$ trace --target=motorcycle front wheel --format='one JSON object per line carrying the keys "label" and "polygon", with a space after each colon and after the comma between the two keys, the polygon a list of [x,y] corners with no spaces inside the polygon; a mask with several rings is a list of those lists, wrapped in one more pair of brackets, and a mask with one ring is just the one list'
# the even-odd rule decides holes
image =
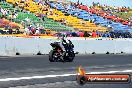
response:
{"label": "motorcycle front wheel", "polygon": [[75,56],[74,52],[70,52],[72,53],[69,53],[68,60],[69,62],[73,62]]}

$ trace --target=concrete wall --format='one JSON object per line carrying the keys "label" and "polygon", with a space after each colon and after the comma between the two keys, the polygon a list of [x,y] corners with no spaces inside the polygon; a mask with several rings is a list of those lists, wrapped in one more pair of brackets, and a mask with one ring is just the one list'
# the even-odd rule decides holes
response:
{"label": "concrete wall", "polygon": [[[70,38],[70,39],[73,43],[75,47],[75,52],[79,52],[79,54],[90,54],[94,53],[99,54],[106,54],[107,52],[112,53],[122,53],[120,52],[128,53],[132,53],[132,39],[110,39],[104,38],[94,39],[86,38],[88,39],[82,38]],[[16,53],[20,53],[22,55],[27,55],[25,54],[31,55],[35,54],[36,55],[39,51],[42,54],[48,54],[49,52],[52,48],[50,45],[50,43],[54,41],[56,39],[46,38],[47,39],[41,38],[26,38],[10,37],[0,37],[0,55],[16,55]]]}

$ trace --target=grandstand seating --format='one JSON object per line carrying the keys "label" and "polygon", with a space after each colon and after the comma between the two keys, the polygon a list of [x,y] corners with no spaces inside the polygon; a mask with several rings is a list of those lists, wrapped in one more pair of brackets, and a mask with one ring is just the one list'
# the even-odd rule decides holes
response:
{"label": "grandstand seating", "polygon": [[4,19],[0,19],[0,28],[2,29],[6,27],[7,26],[9,26],[13,29],[15,29],[19,27],[21,29],[24,27],[20,24],[13,22],[12,22],[8,20],[3,18]]}
{"label": "grandstand seating", "polygon": [[[83,6],[79,6],[80,9],[84,10],[93,14],[99,15],[95,17],[97,18],[94,19],[96,19],[94,23],[98,24],[102,26],[106,26],[108,29],[110,27],[115,30],[121,30],[126,31],[127,30],[131,32],[132,32],[132,27],[131,29],[128,25],[128,21],[125,20],[119,17],[117,17],[113,15],[103,11],[98,7],[98,8],[97,10],[97,6],[94,8],[88,10],[88,7],[84,5]],[[107,16],[104,15],[107,14]],[[100,17],[101,16],[103,17]]]}
{"label": "grandstand seating", "polygon": [[[115,19],[117,21],[115,18],[115,16],[109,14],[106,18],[108,19],[104,19],[104,18],[100,16],[104,16],[106,13],[100,10],[101,9],[97,7],[89,9],[84,5],[78,7],[80,8],[75,8],[75,7],[70,5],[70,4],[65,5],[65,8],[62,3],[52,2],[49,3],[50,7],[46,5],[41,6],[41,4],[38,4],[38,3],[31,0],[29,0],[26,2],[21,2],[21,0],[7,0],[7,2],[14,4],[17,2],[19,7],[23,8],[28,11],[33,12],[28,14],[27,13],[19,12],[18,16],[15,20],[16,22],[24,19],[28,17],[29,18],[35,22],[38,23],[42,24],[45,28],[55,30],[71,30],[75,29],[87,31],[99,30],[100,31],[105,31],[108,29],[106,28],[111,28],[115,30],[121,30],[132,29],[127,26],[128,25],[122,25],[125,24],[129,23],[125,21],[123,24],[109,20],[110,19]],[[34,14],[38,13],[47,15],[48,16],[44,18],[45,20],[43,21],[38,19],[38,17],[36,17],[33,13],[36,13]],[[67,26],[61,24],[61,22],[63,18],[66,22],[66,24]],[[48,10],[43,11],[42,8],[48,8]],[[119,21],[123,19],[118,18],[118,22]],[[7,5],[6,4],[4,8],[6,8]]]}
{"label": "grandstand seating", "polygon": [[[123,30],[125,31],[127,29],[132,29],[127,26],[128,22],[129,21],[123,21],[125,22],[119,23],[120,22],[124,20],[122,19],[118,17],[118,18],[115,16],[111,14],[106,13],[106,12],[101,11],[100,8],[96,7],[96,9],[94,8],[90,9],[89,10],[87,6],[83,5],[79,6],[79,9],[75,8],[74,6],[70,6],[69,4],[68,8],[69,8],[68,10],[64,10],[64,6],[62,6],[62,4],[54,2],[50,3],[50,6],[54,8],[58,8],[59,6],[59,10],[63,10],[62,11],[67,13],[69,15],[76,15],[74,14],[79,13],[79,15],[77,17],[84,20],[94,20],[94,23],[108,28],[113,28],[111,29],[117,30],[117,25],[120,29],[118,30]],[[101,15],[106,17],[104,18],[108,18],[106,19],[105,19],[102,17],[97,15]],[[109,19],[113,19],[114,21],[109,20]],[[107,14],[109,15],[105,16],[105,14]],[[116,21],[117,23],[113,22]],[[56,4],[58,5],[53,5]],[[78,27],[80,27],[79,25]],[[81,9],[83,10],[80,10]],[[93,14],[90,14],[91,13]]]}
{"label": "grandstand seating", "polygon": [[[87,18],[89,17],[87,15],[89,14],[87,12],[79,9],[76,9],[75,7],[68,5],[66,6],[70,9],[68,11],[66,10],[62,4],[63,3],[58,3],[56,4],[58,5],[53,5],[57,3],[54,2],[50,3],[50,6],[53,8],[57,8],[58,11],[59,9],[58,13],[59,11],[58,15],[59,14],[61,10],[61,13],[64,12],[68,14],[70,16],[64,16],[64,15],[57,17],[51,16],[53,17],[49,16],[49,18],[55,19],[58,18],[57,20],[61,20],[59,18],[63,17],[61,18],[63,18],[67,21],[67,25],[69,25],[73,27],[74,28],[87,31],[87,30],[90,31],[97,30],[98,29],[100,31],[106,31],[106,28],[105,27],[101,27],[96,25],[93,23],[89,22]],[[74,13],[75,14],[78,13],[82,15],[75,17]],[[53,10],[55,14],[56,11]],[[85,23],[85,25],[83,24],[80,23]],[[58,7],[55,7],[56,6]],[[72,10],[73,9],[75,10]]]}
{"label": "grandstand seating", "polygon": [[[55,20],[50,23],[44,24],[45,27],[51,29],[65,29],[69,28],[70,31],[72,29],[73,30],[71,27],[75,28],[73,29],[85,30],[89,30],[87,31],[91,30],[90,31],[98,29],[101,31],[106,31],[106,28],[104,27],[101,28],[100,25],[98,28],[95,24],[88,22],[90,21],[86,21],[76,18],[78,17],[69,16],[65,16],[65,13],[62,12],[66,9],[62,8],[61,7],[62,4],[58,5],[58,6],[57,10],[53,8],[49,8],[49,7],[47,8],[52,10],[52,15],[50,15],[50,11],[43,11],[39,8],[38,7],[41,7],[39,4],[35,3],[32,3],[34,2],[29,0],[29,1],[25,3],[28,3],[28,7],[25,7],[23,8],[32,12],[36,13],[47,14],[45,13],[49,14],[46,16],[49,17],[45,19],[49,19],[48,18]],[[72,26],[70,27],[68,27],[63,25],[63,27],[59,22],[63,19],[65,19],[68,26]],[[31,8],[35,8],[35,9],[33,12]],[[83,26],[85,25],[80,23],[85,23],[86,26]],[[45,4],[43,7],[46,7]],[[55,21],[58,21],[56,24]],[[9,2],[12,3],[14,2]],[[36,9],[37,6],[37,10]],[[61,10],[63,11],[60,11]]]}
{"label": "grandstand seating", "polygon": [[[23,26],[21,24],[15,23],[3,18],[4,19],[0,19],[1,20],[0,23],[0,27],[3,28],[6,26],[9,26],[13,28],[14,29],[18,27],[21,29],[23,29]],[[12,6],[13,5],[11,5],[7,3],[0,2],[0,7],[5,8],[3,9],[7,9],[13,12],[14,10]],[[0,13],[0,17],[2,17],[2,13]]]}
{"label": "grandstand seating", "polygon": [[[0,19],[0,26],[2,30],[5,26],[9,26],[13,28],[13,29],[19,27],[21,29],[24,27],[20,24],[12,22],[4,18]],[[5,9],[10,9],[8,10],[13,11],[15,9],[12,9],[12,5],[11,5],[7,3],[0,2],[0,7],[4,8]],[[2,17],[2,13],[0,13],[0,17]]]}
{"label": "grandstand seating", "polygon": [[[66,30],[70,31],[74,29],[73,28],[60,24],[62,23],[57,22],[53,21],[55,20],[49,19],[46,17],[44,17],[44,21],[39,19],[39,17],[38,17],[33,13],[27,13],[20,11],[19,13],[18,11],[18,15],[14,20],[14,21],[19,23],[27,18],[29,18],[34,24],[35,22],[35,25],[39,24],[43,25],[45,29],[57,30],[61,30],[66,31]],[[13,0],[7,0],[7,2],[14,4],[15,4],[16,1],[19,1],[20,2],[22,0],[18,0],[14,1],[16,0],[11,1]],[[7,8],[12,8],[12,5],[5,2],[3,3],[5,4],[2,4],[4,9],[6,9],[4,5],[9,5],[11,6]],[[32,9],[31,10],[25,7],[24,9],[26,9],[32,12],[37,12],[34,10],[35,11],[31,11]],[[33,5],[34,4],[29,4],[32,5],[33,8]],[[30,3],[28,2],[26,2],[26,3]],[[15,9],[14,7],[13,10]],[[31,0],[30,2],[31,3]]]}

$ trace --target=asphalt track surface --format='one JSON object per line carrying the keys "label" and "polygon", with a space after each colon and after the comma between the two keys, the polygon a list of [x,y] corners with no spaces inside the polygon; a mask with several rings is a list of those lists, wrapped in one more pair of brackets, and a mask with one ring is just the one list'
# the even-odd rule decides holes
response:
{"label": "asphalt track surface", "polygon": [[[1,56],[0,59],[0,88],[132,88],[132,84],[88,84],[82,86],[78,84],[77,84],[76,80],[77,68],[80,66],[84,67],[86,69],[87,73],[97,72],[116,73],[126,73],[131,74],[132,72],[132,55],[122,55],[118,54],[120,55],[77,55],[74,61],[75,62],[65,62],[67,63],[59,62],[55,62],[53,63],[49,62],[48,57],[48,55],[34,56],[19,56],[5,57]],[[26,77],[31,79],[25,79],[27,78],[21,79],[22,77]],[[65,76],[65,74],[70,74],[72,75]],[[38,76],[41,78],[32,78],[35,77]],[[55,76],[55,75],[59,75],[60,76]],[[16,78],[17,80],[14,79]]]}

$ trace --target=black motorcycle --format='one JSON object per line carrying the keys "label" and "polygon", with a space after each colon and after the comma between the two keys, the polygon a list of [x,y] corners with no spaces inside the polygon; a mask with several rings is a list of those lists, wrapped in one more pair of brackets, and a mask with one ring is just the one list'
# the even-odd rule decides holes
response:
{"label": "black motorcycle", "polygon": [[65,46],[65,50],[64,50],[61,48],[59,43],[57,42],[52,43],[50,44],[52,47],[52,49],[49,53],[49,61],[52,62],[56,62],[60,61],[65,62],[72,62],[74,59],[75,55],[74,50],[73,51],[74,46],[70,40],[67,40],[70,42],[65,45],[63,46]]}

